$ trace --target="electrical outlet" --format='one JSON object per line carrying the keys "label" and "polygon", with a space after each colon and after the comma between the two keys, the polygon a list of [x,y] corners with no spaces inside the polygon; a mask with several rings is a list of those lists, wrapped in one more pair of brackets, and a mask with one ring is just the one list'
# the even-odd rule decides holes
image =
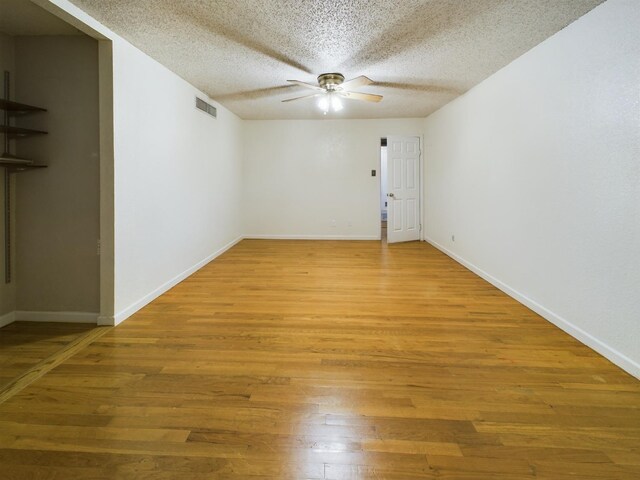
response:
{"label": "electrical outlet", "polygon": [[455,242],[455,235],[452,235],[451,238],[452,241]]}
{"label": "electrical outlet", "polygon": [[331,227],[334,227],[335,228],[337,224],[336,225],[336,221],[337,220],[333,219],[331,221]]}
{"label": "electrical outlet", "polygon": [[348,227],[352,227],[352,222],[350,219],[347,224]]}

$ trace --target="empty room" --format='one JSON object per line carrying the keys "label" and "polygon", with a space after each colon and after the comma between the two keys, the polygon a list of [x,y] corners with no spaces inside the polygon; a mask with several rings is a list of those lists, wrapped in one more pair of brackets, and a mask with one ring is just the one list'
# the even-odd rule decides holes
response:
{"label": "empty room", "polygon": [[0,479],[324,479],[328,480],[493,479],[640,479],[640,0],[248,0],[0,0],[1,125],[0,344]]}

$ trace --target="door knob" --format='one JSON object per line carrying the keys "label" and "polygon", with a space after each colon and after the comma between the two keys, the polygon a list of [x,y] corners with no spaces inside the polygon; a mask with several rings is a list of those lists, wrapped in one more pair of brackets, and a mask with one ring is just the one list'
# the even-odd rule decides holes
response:
{"label": "door knob", "polygon": [[392,198],[395,197],[394,193],[388,193],[387,196]]}

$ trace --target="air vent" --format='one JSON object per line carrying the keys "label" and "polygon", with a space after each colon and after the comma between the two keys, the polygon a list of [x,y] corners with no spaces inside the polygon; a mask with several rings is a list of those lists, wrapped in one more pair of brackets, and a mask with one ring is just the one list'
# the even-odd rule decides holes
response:
{"label": "air vent", "polygon": [[217,118],[217,109],[213,106],[201,99],[197,97],[196,98],[196,108],[197,108],[210,115],[215,118]]}

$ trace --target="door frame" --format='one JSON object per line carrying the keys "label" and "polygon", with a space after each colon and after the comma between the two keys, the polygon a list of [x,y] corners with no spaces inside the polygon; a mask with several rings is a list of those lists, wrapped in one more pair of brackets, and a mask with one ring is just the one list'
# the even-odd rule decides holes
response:
{"label": "door frame", "polygon": [[30,0],[35,4],[97,41],[98,47],[99,141],[99,196],[99,236],[97,248],[99,256],[99,308],[97,324],[115,326],[123,319],[116,319],[115,273],[115,194],[114,93],[113,49],[113,40],[109,30],[102,26],[75,6],[60,5],[54,0]]}
{"label": "door frame", "polygon": [[[392,136],[417,137],[420,143],[419,166],[420,171],[419,180],[419,214],[420,224],[419,241],[425,241],[424,199],[424,178],[425,174],[424,165],[424,135],[420,134],[419,135],[395,133],[381,136],[377,139],[378,157],[378,190],[377,194],[379,202],[377,212],[379,229],[378,236],[378,240],[382,241],[382,227],[381,222],[382,200],[382,182],[387,180],[382,178],[382,171],[381,144],[382,140]],[[387,217],[388,220],[388,212]]]}

